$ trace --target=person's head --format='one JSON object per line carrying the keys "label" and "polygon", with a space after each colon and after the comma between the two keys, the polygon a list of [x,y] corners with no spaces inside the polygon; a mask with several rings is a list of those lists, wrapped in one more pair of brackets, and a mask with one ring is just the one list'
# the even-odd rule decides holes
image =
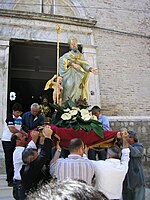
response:
{"label": "person's head", "polygon": [[14,134],[13,134],[11,138],[11,143],[13,147],[18,146],[20,146],[25,147],[27,144],[27,139],[28,139],[26,134],[24,133],[19,132]]}
{"label": "person's head", "polygon": [[120,159],[121,153],[121,149],[117,146],[112,146],[108,148],[107,151],[107,160],[109,158],[113,158]]}
{"label": "person's head", "polygon": [[37,116],[40,110],[40,107],[38,103],[33,103],[31,106],[31,111],[32,115],[36,116],[36,114]]}
{"label": "person's head", "polygon": [[137,142],[138,142],[137,134],[133,131],[128,131],[128,136],[127,140],[129,144],[133,144]]}
{"label": "person's head", "polygon": [[78,155],[83,156],[84,149],[84,145],[81,139],[79,138],[75,138],[71,140],[70,140],[68,148],[70,153],[73,154],[80,154]]}
{"label": "person's head", "polygon": [[37,149],[30,148],[26,148],[22,153],[22,158],[23,162],[28,164],[35,160],[38,156],[38,154]]}
{"label": "person's head", "polygon": [[58,76],[58,83],[61,83],[62,81],[62,77],[60,76]]}
{"label": "person's head", "polygon": [[101,113],[101,110],[99,106],[94,106],[93,108],[92,106],[91,112],[92,110],[92,115],[94,115],[98,118]]}
{"label": "person's head", "polygon": [[18,103],[15,103],[12,108],[13,114],[17,119],[22,113],[22,105]]}
{"label": "person's head", "polygon": [[74,38],[69,38],[68,41],[68,43],[70,47],[70,49],[74,51],[75,52],[77,52],[78,48],[78,40],[77,39],[73,37]]}
{"label": "person's head", "polygon": [[43,97],[42,100],[42,105],[46,106],[47,104],[48,106],[49,100],[48,102],[48,97]]}
{"label": "person's head", "polygon": [[64,180],[66,181],[58,182],[51,182],[46,184],[39,188],[39,190],[31,194],[27,197],[28,200],[32,199],[33,200],[37,199],[44,200],[85,200],[108,200],[108,198],[94,187],[87,184],[82,181],[74,180]]}

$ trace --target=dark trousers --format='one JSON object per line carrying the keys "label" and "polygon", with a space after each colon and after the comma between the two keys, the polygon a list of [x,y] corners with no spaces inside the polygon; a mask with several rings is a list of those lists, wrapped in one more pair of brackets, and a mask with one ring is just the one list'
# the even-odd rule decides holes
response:
{"label": "dark trousers", "polygon": [[21,180],[14,180],[13,183],[13,197],[17,200],[25,200],[25,198],[26,198],[24,189],[23,189]]}
{"label": "dark trousers", "polygon": [[9,182],[13,183],[14,170],[13,163],[13,150],[11,144],[11,142],[9,141],[2,141],[3,150],[4,150],[5,159],[5,163],[7,178],[7,182]]}
{"label": "dark trousers", "polygon": [[100,151],[92,150],[94,149],[89,149],[88,154],[88,158],[91,160],[96,160],[96,154],[98,154],[98,159],[101,160],[105,160],[107,157],[107,151],[105,149]]}
{"label": "dark trousers", "polygon": [[139,187],[138,187],[131,189],[130,189],[126,187],[123,188],[123,191],[122,196],[123,194],[123,200],[145,200],[145,187],[143,186]]}

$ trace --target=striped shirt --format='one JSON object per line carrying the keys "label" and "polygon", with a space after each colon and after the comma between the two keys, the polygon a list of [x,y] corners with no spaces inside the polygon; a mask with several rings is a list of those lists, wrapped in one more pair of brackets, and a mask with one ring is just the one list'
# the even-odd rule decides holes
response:
{"label": "striped shirt", "polygon": [[82,180],[91,185],[91,182],[94,175],[94,166],[92,162],[85,157],[81,157],[80,155],[75,154],[71,154],[67,157],[69,158],[60,158],[55,161],[55,162],[50,165],[50,174],[55,178],[57,178],[57,181],[62,181],[66,179],[77,179]]}

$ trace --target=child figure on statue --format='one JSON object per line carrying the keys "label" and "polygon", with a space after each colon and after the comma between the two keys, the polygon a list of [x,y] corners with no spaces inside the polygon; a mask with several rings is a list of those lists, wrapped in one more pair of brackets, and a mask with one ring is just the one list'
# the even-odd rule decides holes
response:
{"label": "child figure on statue", "polygon": [[[55,76],[51,79],[52,81],[52,88],[54,89],[53,94],[53,103],[56,104],[56,103],[60,105],[61,107],[62,103],[62,93],[63,87],[61,86],[62,78],[63,77],[58,76],[57,78],[57,75],[53,75]],[[57,100],[57,94],[58,96],[58,103]],[[56,82],[55,80],[56,78]]]}
{"label": "child figure on statue", "polygon": [[[61,86],[62,78],[63,77],[55,75],[47,82],[44,90],[46,90],[50,88],[54,89],[53,94],[53,103],[56,104],[56,103],[60,105],[61,107],[62,103],[62,93],[63,87]],[[58,96],[58,103],[57,100],[57,94]]]}

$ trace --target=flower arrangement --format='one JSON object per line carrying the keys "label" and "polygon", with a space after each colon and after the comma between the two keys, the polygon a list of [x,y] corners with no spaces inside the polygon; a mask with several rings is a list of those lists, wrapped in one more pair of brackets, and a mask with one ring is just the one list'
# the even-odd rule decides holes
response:
{"label": "flower arrangement", "polygon": [[92,130],[102,138],[104,137],[101,124],[102,123],[98,122],[97,117],[92,115],[91,114],[87,108],[87,106],[81,106],[77,107],[75,103],[69,99],[62,105],[64,106],[59,106],[57,103],[56,105],[52,104],[51,105],[55,110],[55,111],[52,117],[51,123],[58,127],[67,128],[72,128],[77,131],[80,129],[81,129],[87,132],[88,133]]}

